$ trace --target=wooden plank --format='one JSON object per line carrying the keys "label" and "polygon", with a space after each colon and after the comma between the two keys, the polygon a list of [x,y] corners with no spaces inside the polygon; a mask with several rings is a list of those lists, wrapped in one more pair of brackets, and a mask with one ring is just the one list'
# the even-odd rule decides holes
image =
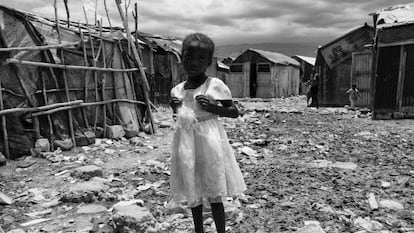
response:
{"label": "wooden plank", "polygon": [[135,72],[139,70],[139,68],[116,69],[110,68],[91,67],[81,66],[59,64],[57,64],[38,62],[27,61],[10,58],[6,59],[6,63],[11,64],[29,65],[33,66],[44,67],[57,68],[67,70],[67,69],[84,70],[98,71],[113,72]]}

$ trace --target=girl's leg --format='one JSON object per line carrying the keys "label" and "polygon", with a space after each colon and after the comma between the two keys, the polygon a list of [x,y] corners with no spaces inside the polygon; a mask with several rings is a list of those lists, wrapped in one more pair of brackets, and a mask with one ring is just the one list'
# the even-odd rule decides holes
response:
{"label": "girl's leg", "polygon": [[203,224],[203,206],[202,204],[195,207],[191,208],[195,230],[196,233],[204,233]]}
{"label": "girl's leg", "polygon": [[225,233],[225,215],[223,203],[211,203],[210,202],[211,206],[213,217],[217,230],[218,233]]}

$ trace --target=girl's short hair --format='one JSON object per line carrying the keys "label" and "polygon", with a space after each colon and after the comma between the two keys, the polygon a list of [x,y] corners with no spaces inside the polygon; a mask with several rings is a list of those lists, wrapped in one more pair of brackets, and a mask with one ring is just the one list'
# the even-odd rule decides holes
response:
{"label": "girl's short hair", "polygon": [[213,57],[214,52],[215,48],[215,45],[212,39],[206,35],[202,33],[194,33],[187,35],[183,41],[182,44],[181,54],[190,46],[191,42],[196,41],[197,41],[205,46],[205,47],[208,51],[211,57]]}

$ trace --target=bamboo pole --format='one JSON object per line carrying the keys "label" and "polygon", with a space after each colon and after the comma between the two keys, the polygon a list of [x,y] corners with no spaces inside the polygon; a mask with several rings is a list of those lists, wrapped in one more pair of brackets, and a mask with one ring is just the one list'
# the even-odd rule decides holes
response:
{"label": "bamboo pole", "polygon": [[47,45],[41,46],[23,47],[16,47],[0,48],[0,52],[4,52],[19,51],[33,51],[46,50],[59,48],[70,47],[78,45],[81,42],[72,42],[68,43],[60,44]]}
{"label": "bamboo pole", "polygon": [[[101,40],[100,42],[102,46],[102,53],[103,67],[106,68],[106,56],[105,45],[102,39],[102,26],[99,20],[98,23],[100,30],[100,34]],[[106,104],[104,104],[103,107],[103,132],[104,138],[106,135],[106,124],[107,120],[106,109]],[[105,86],[107,77],[107,73],[105,71],[103,74],[102,85],[101,91],[102,89],[102,100],[105,101],[105,94],[106,96],[105,90]],[[101,21],[102,23],[102,18]]]}
{"label": "bamboo pole", "polygon": [[[79,33],[81,38],[81,42],[83,54],[85,62],[85,66],[89,67],[89,64],[87,56],[86,46],[83,39],[84,37],[84,35],[80,27],[79,23],[78,22]],[[84,102],[88,102],[88,87],[89,77],[88,73],[86,73],[87,71],[85,73],[84,92]],[[88,128],[89,130],[89,124],[88,120],[87,115],[84,109],[82,107],[82,112],[84,120],[87,129]]]}
{"label": "bamboo pole", "polygon": [[131,45],[134,57],[137,62],[140,69],[140,73],[144,82],[144,97],[147,104],[147,109],[151,126],[151,133],[155,133],[155,128],[153,123],[153,119],[149,102],[148,92],[150,88],[147,80],[146,77],[139,55],[135,46],[132,42],[131,39],[131,35],[127,22],[120,5],[120,0],[115,0],[120,16],[127,34],[128,41]]}
{"label": "bamboo pole", "polygon": [[65,7],[67,19],[67,27],[70,28],[70,15],[68,5],[67,0],[63,0]]}
{"label": "bamboo pole", "polygon": [[[49,126],[49,138],[50,142],[51,150],[54,151],[54,136],[53,125],[50,114],[47,114],[47,118]],[[42,86],[43,96],[45,103],[45,107],[48,103],[48,99],[47,96],[45,80],[44,76],[42,74]]]}
{"label": "bamboo pole", "polygon": [[106,0],[104,0],[104,6],[108,22],[110,28],[110,32],[112,32],[112,25],[110,20],[109,13],[107,6]]}
{"label": "bamboo pole", "polygon": [[[49,89],[45,91],[48,93],[57,92],[59,92],[66,91],[63,89]],[[68,88],[69,91],[83,91],[83,92],[85,91],[84,88]],[[113,87],[111,86],[107,86],[106,85],[105,90],[113,90]],[[35,94],[38,94],[43,92],[40,90],[36,91],[35,90]],[[88,88],[88,92],[90,90],[94,90],[94,88]],[[3,91],[9,91],[7,89],[5,90],[3,87]],[[98,89],[101,90],[101,89],[102,88]],[[20,94],[19,96],[21,96]],[[85,102],[87,102],[86,100]]]}
{"label": "bamboo pole", "polygon": [[[74,129],[73,124],[73,117],[72,112],[69,108],[68,115],[70,132],[72,140],[73,146],[76,147],[76,142]],[[56,29],[58,37],[58,42],[60,45],[61,41],[60,30],[60,26],[58,20],[57,0],[54,0],[55,19],[56,21]],[[66,91],[66,97],[67,101],[70,101],[70,97],[68,89],[68,84],[65,70],[63,70],[62,74],[63,76],[65,89]],[[63,64],[65,64],[63,50],[60,50],[59,53],[62,65]]]}
{"label": "bamboo pole", "polygon": [[[10,159],[9,142],[8,138],[7,125],[6,116],[4,115],[1,116],[2,125],[3,139],[4,147],[4,151],[7,159]],[[0,74],[0,110],[3,110],[4,108],[3,97],[1,88],[2,84],[2,77]]]}
{"label": "bamboo pole", "polygon": [[81,100],[75,100],[77,101],[72,101],[61,103],[56,103],[54,104],[37,107],[23,108],[15,108],[5,109],[0,111],[0,115],[22,112],[30,112],[43,111],[52,109],[65,106],[79,105],[83,103],[83,101]]}
{"label": "bamboo pole", "polygon": [[[77,105],[66,106],[49,110],[45,111],[41,111],[33,113],[32,114],[33,117],[48,114],[50,114],[61,111],[83,107],[93,106],[102,105],[118,102],[123,102],[127,103],[143,105],[146,106],[146,103],[142,102],[143,101],[138,101],[127,99],[113,99],[109,100],[96,102],[92,102],[84,103]],[[0,112],[1,114],[1,110]]]}
{"label": "bamboo pole", "polygon": [[78,66],[72,65],[57,64],[49,63],[37,62],[27,61],[10,58],[5,60],[7,64],[13,64],[28,65],[32,66],[45,67],[56,68],[66,70],[70,69],[79,70],[104,71],[107,72],[135,72],[139,70],[139,68],[118,69],[109,68],[93,67]]}
{"label": "bamboo pole", "polygon": [[[86,11],[84,6],[83,8],[84,14],[88,32],[90,41],[93,59],[93,67],[96,67],[95,51],[92,38],[87,16]],[[95,102],[98,102],[98,91],[97,76],[96,72],[93,72],[95,89]],[[93,129],[96,134],[97,121],[98,117],[98,107],[95,107],[95,113]]]}

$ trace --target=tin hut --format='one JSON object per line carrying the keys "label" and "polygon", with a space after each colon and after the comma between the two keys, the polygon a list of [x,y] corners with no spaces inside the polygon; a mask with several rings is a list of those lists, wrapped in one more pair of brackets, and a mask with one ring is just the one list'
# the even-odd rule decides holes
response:
{"label": "tin hut", "polygon": [[355,29],[319,48],[316,60],[315,69],[320,76],[319,83],[319,102],[320,106],[330,106],[334,107],[343,106],[349,104],[348,97],[346,91],[350,88],[351,84],[356,83],[362,97],[357,104],[357,106],[370,106],[371,65],[372,53],[367,45],[372,44],[374,33],[373,27],[366,24],[361,27]]}
{"label": "tin hut", "polygon": [[300,83],[299,74],[299,62],[285,55],[279,53],[259,50],[250,48],[237,57],[232,63],[230,67],[230,75],[228,85],[234,97],[251,97],[268,98],[285,97],[299,94],[299,87]]}
{"label": "tin hut", "polygon": [[229,73],[230,68],[226,65],[218,60],[217,57],[213,57],[213,60],[211,66],[207,68],[206,75],[216,77],[220,79],[225,83],[227,84],[228,83]]}
{"label": "tin hut", "polygon": [[373,94],[374,98],[373,103],[373,119],[406,118],[414,117],[414,26],[414,3],[407,5],[401,5],[385,9],[373,14],[374,20],[377,23],[376,28],[376,44],[374,52],[376,56],[375,72],[373,88]]}
{"label": "tin hut", "polygon": [[313,73],[313,72],[316,59],[317,58],[304,56],[296,55],[292,57],[294,59],[300,63],[300,79],[301,83],[299,93],[302,94],[306,94],[306,88],[307,90],[305,83],[310,80]]}

